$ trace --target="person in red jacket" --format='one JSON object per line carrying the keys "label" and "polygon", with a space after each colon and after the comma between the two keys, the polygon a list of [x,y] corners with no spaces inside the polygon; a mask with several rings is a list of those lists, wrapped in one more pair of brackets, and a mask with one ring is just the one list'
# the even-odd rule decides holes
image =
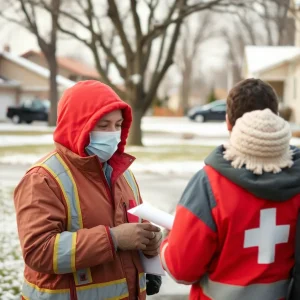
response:
{"label": "person in red jacket", "polygon": [[126,103],[108,86],[96,80],[80,81],[65,91],[58,104],[58,119],[54,135],[55,149],[29,169],[15,189],[14,200],[19,237],[25,264],[22,300],[106,300],[110,299],[129,300],[146,300],[146,293],[157,293],[160,285],[159,278],[145,276],[140,254],[154,256],[158,255],[161,238],[160,229],[146,221],[133,218],[127,213],[128,209],[140,204],[142,200],[137,183],[129,168],[136,158],[124,152],[132,120],[131,107]]}
{"label": "person in red jacket", "polygon": [[174,225],[166,240],[161,245],[161,257],[165,270],[179,283],[191,285],[190,299],[210,300],[273,300],[286,299],[292,269],[294,265],[296,223],[300,206],[300,151],[289,145],[291,133],[289,124],[278,115],[278,102],[276,94],[270,85],[258,79],[248,79],[239,83],[230,91],[227,101],[227,125],[231,135],[228,144],[215,149],[205,161],[205,167],[192,178],[185,190],[176,210]]}

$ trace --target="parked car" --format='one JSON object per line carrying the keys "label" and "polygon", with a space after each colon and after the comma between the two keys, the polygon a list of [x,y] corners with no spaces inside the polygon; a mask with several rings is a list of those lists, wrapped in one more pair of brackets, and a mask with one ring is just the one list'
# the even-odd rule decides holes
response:
{"label": "parked car", "polygon": [[226,118],[226,100],[217,100],[215,101],[205,105],[199,106],[194,107],[188,111],[188,117],[192,120],[198,122],[204,122],[212,120],[215,121],[224,121]]}
{"label": "parked car", "polygon": [[16,107],[8,107],[6,116],[11,119],[13,123],[18,124],[24,122],[28,124],[30,124],[34,121],[47,121],[49,112],[50,102],[47,100],[38,100],[34,99],[36,100],[30,100],[23,102],[20,106]]}

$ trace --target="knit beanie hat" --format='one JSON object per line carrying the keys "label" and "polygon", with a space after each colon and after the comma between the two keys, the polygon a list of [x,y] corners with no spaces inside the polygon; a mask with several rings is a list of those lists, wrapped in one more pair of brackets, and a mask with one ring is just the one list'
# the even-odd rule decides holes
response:
{"label": "knit beanie hat", "polygon": [[233,128],[228,145],[224,145],[225,149],[224,154],[224,158],[229,161],[234,168],[242,168],[243,166],[255,174],[261,174],[265,172],[279,173],[284,168],[293,166],[293,151],[290,149],[289,144],[291,137],[291,132],[289,124],[283,119],[274,113],[269,109],[259,110],[246,113],[237,120],[235,125]]}

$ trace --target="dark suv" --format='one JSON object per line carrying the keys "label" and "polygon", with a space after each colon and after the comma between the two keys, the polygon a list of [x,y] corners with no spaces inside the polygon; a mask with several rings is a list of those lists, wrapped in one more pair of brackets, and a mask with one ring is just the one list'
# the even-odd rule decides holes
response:
{"label": "dark suv", "polygon": [[20,106],[16,107],[8,107],[6,116],[11,119],[14,123],[19,124],[23,122],[30,124],[34,121],[47,121],[49,112],[50,102],[47,100],[38,100],[34,99],[36,100],[30,100],[23,102]]}
{"label": "dark suv", "polygon": [[224,121],[226,118],[226,100],[217,100],[215,101],[210,103],[202,106],[198,106],[194,107],[188,111],[188,117],[192,120],[198,122],[205,122],[210,120],[215,121]]}

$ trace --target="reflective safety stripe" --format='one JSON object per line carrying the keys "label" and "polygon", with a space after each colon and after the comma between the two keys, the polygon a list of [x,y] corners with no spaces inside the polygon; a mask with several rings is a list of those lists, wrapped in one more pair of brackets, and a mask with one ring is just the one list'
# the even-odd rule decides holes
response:
{"label": "reflective safety stripe", "polygon": [[40,288],[37,286],[25,280],[23,284],[22,292],[22,296],[26,299],[35,300],[45,299],[46,300],[70,300],[70,294],[69,289],[63,289],[53,290]]}
{"label": "reflective safety stripe", "polygon": [[132,173],[130,170],[126,170],[123,175],[124,175],[124,177],[132,191],[134,195],[137,206],[138,205],[140,204],[139,190],[137,186],[136,182]]}
{"label": "reflective safety stripe", "polygon": [[270,283],[258,284],[254,284],[246,286],[242,286],[226,284],[217,282],[211,280],[206,276],[199,282],[204,294],[214,300],[235,299],[252,300],[256,299],[273,300],[278,299],[285,298],[288,290],[289,280],[283,280],[275,282]]}
{"label": "reflective safety stripe", "polygon": [[140,291],[141,293],[145,291],[146,289],[146,275],[145,273],[141,273],[140,275],[139,273],[139,283]]}
{"label": "reflective safety stripe", "polygon": [[125,278],[119,280],[105,283],[88,285],[89,286],[79,287],[77,289],[77,293],[78,299],[83,300],[89,300],[93,299],[102,300],[120,300],[125,298],[129,296],[129,294],[126,280]]}
{"label": "reflective safety stripe", "polygon": [[79,230],[77,229],[83,228],[81,212],[77,188],[71,173],[69,169],[57,153],[52,156],[47,160],[46,160],[42,166],[48,170],[53,176],[61,187],[68,209],[68,230],[73,232]]}
{"label": "reflective safety stripe", "polygon": [[76,238],[77,234],[75,231],[75,233],[69,232],[62,232],[61,234],[57,234],[55,241],[54,252],[54,257],[53,261],[54,267],[54,272],[57,274],[62,274],[76,272],[75,263]]}
{"label": "reflective safety stripe", "polygon": [[74,279],[77,286],[92,283],[92,278],[90,269],[85,269],[76,271],[75,261],[76,253],[76,235],[71,233],[83,228],[83,224],[79,198],[77,187],[75,181],[69,168],[57,152],[52,154],[52,155],[42,162],[40,166],[44,168],[52,175],[59,185],[62,191],[67,207],[67,218],[68,222],[67,227],[68,231],[64,232],[57,236],[55,241],[53,262],[54,266],[54,272],[60,274],[74,272]]}

